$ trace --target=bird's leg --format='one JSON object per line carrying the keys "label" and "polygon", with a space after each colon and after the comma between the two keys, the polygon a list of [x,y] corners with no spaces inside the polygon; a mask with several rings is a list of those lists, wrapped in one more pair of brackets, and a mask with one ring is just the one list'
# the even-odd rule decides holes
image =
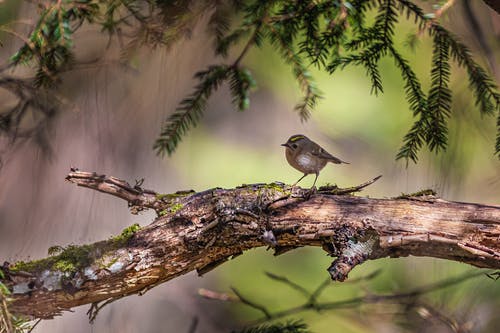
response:
{"label": "bird's leg", "polygon": [[294,187],[303,179],[303,178],[307,176],[307,175],[305,172],[304,175],[297,181],[291,186]]}
{"label": "bird's leg", "polygon": [[310,198],[312,194],[316,193],[316,189],[315,184],[319,175],[319,173],[316,173],[315,179],[312,186],[306,195],[306,200],[310,199]]}
{"label": "bird's leg", "polygon": [[315,184],[319,175],[319,174],[317,171],[315,178],[315,179],[311,188],[311,191],[314,187],[315,189]]}

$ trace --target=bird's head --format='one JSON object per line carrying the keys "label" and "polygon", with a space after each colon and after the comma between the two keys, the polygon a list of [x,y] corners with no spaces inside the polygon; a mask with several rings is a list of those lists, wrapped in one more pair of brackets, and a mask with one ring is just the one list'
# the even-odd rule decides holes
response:
{"label": "bird's head", "polygon": [[295,134],[297,135],[292,135],[287,141],[286,143],[280,145],[294,151],[306,143],[309,139],[305,136],[301,134]]}

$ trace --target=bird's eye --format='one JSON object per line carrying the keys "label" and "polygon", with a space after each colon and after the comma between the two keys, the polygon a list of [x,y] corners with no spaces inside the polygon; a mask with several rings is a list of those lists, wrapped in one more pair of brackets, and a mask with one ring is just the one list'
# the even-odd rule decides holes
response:
{"label": "bird's eye", "polygon": [[299,146],[296,144],[292,144],[292,148],[295,149]]}

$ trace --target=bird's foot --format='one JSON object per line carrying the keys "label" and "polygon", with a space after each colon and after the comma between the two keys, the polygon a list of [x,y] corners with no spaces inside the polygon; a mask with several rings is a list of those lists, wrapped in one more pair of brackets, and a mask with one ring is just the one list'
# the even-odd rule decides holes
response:
{"label": "bird's foot", "polygon": [[304,193],[303,197],[305,200],[309,200],[312,196],[313,195],[317,193],[317,188],[314,186],[312,186],[308,191]]}

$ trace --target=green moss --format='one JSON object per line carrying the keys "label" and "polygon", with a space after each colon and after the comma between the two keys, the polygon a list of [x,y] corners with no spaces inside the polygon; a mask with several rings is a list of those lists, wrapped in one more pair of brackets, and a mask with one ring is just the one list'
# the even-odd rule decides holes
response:
{"label": "green moss", "polygon": [[52,258],[44,258],[46,259],[35,260],[24,262],[26,261],[19,261],[9,267],[10,270],[14,271],[18,271],[33,272],[40,271],[49,267],[51,267],[53,260]]}
{"label": "green moss", "polygon": [[72,272],[76,270],[73,262],[66,260],[61,260],[53,264],[52,269],[58,270],[64,272]]}
{"label": "green moss", "polygon": [[140,225],[136,223],[122,230],[121,234],[117,236],[111,238],[111,239],[114,243],[114,247],[116,247],[124,245],[135,233],[141,229]]}
{"label": "green moss", "polygon": [[174,199],[185,197],[194,193],[197,193],[193,190],[189,190],[185,191],[178,191],[174,193],[166,194],[157,194],[156,197],[157,200],[170,201],[171,201]]}
{"label": "green moss", "polygon": [[[88,266],[93,263],[95,259],[103,258],[107,252],[113,251],[122,246],[141,228],[138,224],[134,224],[122,230],[120,235],[111,238],[110,240],[98,242],[90,245],[71,245],[64,247],[57,245],[49,248],[49,257],[43,259],[30,261],[26,262],[20,261],[12,265],[10,269],[14,271],[22,271],[35,273],[45,270],[57,270],[70,273],[75,272]],[[114,264],[113,259],[109,265]]]}
{"label": "green moss", "polygon": [[170,212],[174,214],[184,207],[184,205],[180,203],[175,203],[177,204],[174,204],[170,207],[169,208]]}
{"label": "green moss", "polygon": [[157,215],[159,216],[163,216],[169,213],[175,214],[176,213],[184,207],[184,204],[179,203],[175,203],[157,213],[159,214]]}
{"label": "green moss", "polygon": [[129,239],[134,234],[141,229],[140,225],[136,223],[124,229],[121,234],[120,237],[124,239]]}
{"label": "green moss", "polygon": [[38,272],[46,269],[55,270],[59,270],[65,272],[73,272],[90,264],[92,260],[92,254],[99,243],[91,245],[81,245],[83,246],[70,245],[64,248],[59,246],[54,246],[49,248],[49,252],[56,253],[53,251],[60,252],[58,255],[51,255],[50,257],[38,260],[28,261],[30,262],[19,261],[10,267],[11,270],[15,271]]}
{"label": "green moss", "polygon": [[269,184],[264,184],[261,189],[265,189],[281,193],[284,195],[289,195],[292,193],[292,189],[291,188],[287,189],[285,189],[284,185],[281,183],[274,182]]}
{"label": "green moss", "polygon": [[66,272],[73,272],[80,268],[87,266],[91,263],[92,259],[92,253],[94,249],[94,245],[83,245],[79,246],[73,245],[69,245],[58,255],[54,257],[55,261],[52,265],[52,269],[60,270]]}
{"label": "green moss", "polygon": [[394,199],[407,199],[412,197],[431,196],[436,196],[437,194],[434,190],[430,189],[425,189],[412,193],[409,194],[403,193],[399,196]]}

